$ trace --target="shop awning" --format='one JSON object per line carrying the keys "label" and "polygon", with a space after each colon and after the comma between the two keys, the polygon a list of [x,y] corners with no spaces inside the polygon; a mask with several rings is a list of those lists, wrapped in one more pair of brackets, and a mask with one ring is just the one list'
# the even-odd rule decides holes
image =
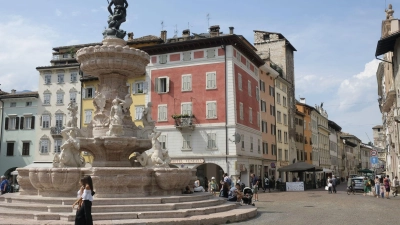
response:
{"label": "shop awning", "polygon": [[322,168],[319,167],[314,165],[303,162],[297,162],[293,164],[291,164],[289,165],[278,169],[279,172],[297,172],[314,171],[322,171]]}

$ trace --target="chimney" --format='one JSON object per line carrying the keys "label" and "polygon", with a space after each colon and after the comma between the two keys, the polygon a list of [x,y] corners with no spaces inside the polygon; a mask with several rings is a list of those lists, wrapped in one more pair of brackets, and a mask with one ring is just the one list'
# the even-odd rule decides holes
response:
{"label": "chimney", "polygon": [[190,29],[186,29],[182,31],[182,36],[184,39],[185,40],[189,40],[190,36]]}
{"label": "chimney", "polygon": [[230,35],[233,35],[234,33],[234,27],[229,27],[230,33]]}
{"label": "chimney", "polygon": [[220,33],[219,30],[220,32],[220,27],[219,25],[215,25],[213,26],[212,26],[208,29],[210,29],[210,37],[218,37]]}
{"label": "chimney", "polygon": [[135,33],[132,32],[128,33],[128,40],[133,40],[134,34]]}
{"label": "chimney", "polygon": [[16,90],[14,89],[12,89],[11,92],[11,94],[16,94]]}
{"label": "chimney", "polygon": [[161,32],[161,38],[164,42],[165,44],[167,40],[167,32],[168,31],[164,30],[162,31]]}
{"label": "chimney", "polygon": [[300,103],[306,104],[306,99],[304,98],[300,98]]}

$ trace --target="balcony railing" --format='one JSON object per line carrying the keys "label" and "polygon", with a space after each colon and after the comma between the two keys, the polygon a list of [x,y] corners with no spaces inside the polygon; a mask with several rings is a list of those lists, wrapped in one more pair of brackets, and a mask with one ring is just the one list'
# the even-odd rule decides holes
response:
{"label": "balcony railing", "polygon": [[63,127],[51,127],[50,132],[52,136],[61,136],[61,131],[65,128]]}
{"label": "balcony railing", "polygon": [[172,116],[175,121],[175,126],[176,128],[181,130],[184,129],[189,129],[193,130],[195,127],[195,125],[196,119],[194,115],[174,115]]}

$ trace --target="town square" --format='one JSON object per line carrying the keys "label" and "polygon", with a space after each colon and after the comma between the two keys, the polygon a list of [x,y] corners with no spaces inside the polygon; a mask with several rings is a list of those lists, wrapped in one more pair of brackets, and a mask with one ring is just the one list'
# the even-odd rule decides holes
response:
{"label": "town square", "polygon": [[0,31],[0,107],[0,224],[230,224],[371,224],[396,223],[400,169],[400,113],[398,105],[400,99],[400,21],[395,12],[400,9],[400,3],[377,0],[338,1],[252,0],[247,2],[206,0],[197,2],[154,0],[38,1],[4,3],[1,8]]}

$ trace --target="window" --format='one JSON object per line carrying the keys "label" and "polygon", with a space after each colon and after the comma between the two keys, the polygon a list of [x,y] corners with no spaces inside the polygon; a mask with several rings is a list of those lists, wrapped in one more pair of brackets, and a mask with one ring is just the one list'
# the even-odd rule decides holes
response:
{"label": "window", "polygon": [[23,142],[22,151],[22,156],[29,156],[30,152],[30,142]]}
{"label": "window", "polygon": [[64,101],[64,93],[57,93],[57,104],[63,104],[64,103],[63,99]]}
{"label": "window", "polygon": [[286,114],[283,114],[284,125],[288,125],[287,116]]}
{"label": "window", "polygon": [[50,115],[42,115],[42,128],[50,128]]}
{"label": "window", "polygon": [[207,135],[208,144],[207,147],[209,149],[214,149],[218,148],[216,146],[216,133],[210,133],[208,134]]}
{"label": "window", "polygon": [[275,125],[271,124],[271,134],[274,135],[276,134]]}
{"label": "window", "polygon": [[278,160],[281,161],[282,161],[282,149],[278,149]]}
{"label": "window", "polygon": [[146,94],[148,91],[148,83],[146,82],[140,81],[142,82],[135,82],[132,87],[132,94]]}
{"label": "window", "polygon": [[14,142],[7,142],[7,156],[14,156]]}
{"label": "window", "polygon": [[266,102],[262,100],[260,101],[261,103],[261,111],[263,112],[267,112],[266,107]]}
{"label": "window", "polygon": [[56,127],[61,128],[63,127],[63,114],[55,114],[56,122]]}
{"label": "window", "polygon": [[24,116],[26,117],[21,117],[21,123],[23,123],[23,129],[34,129],[34,124],[33,120],[34,122],[34,117],[30,116]]}
{"label": "window", "polygon": [[191,135],[189,134],[184,134],[182,135],[183,139],[183,145],[182,149],[186,150],[190,150],[191,148],[191,142],[190,144]]}
{"label": "window", "polygon": [[160,93],[168,93],[169,91],[169,78],[167,77],[158,77],[160,78],[155,78],[155,92]]}
{"label": "window", "polygon": [[77,92],[70,92],[70,102],[72,103],[76,103],[76,98]]}
{"label": "window", "polygon": [[249,122],[252,123],[253,123],[253,119],[252,108],[249,108]]}
{"label": "window", "polygon": [[275,116],[275,106],[271,105],[270,106],[270,114],[271,116]]}
{"label": "window", "polygon": [[236,59],[239,61],[241,61],[241,55],[237,50],[236,52]]}
{"label": "window", "polygon": [[251,82],[252,81],[248,80],[248,95],[251,96],[252,96],[252,89]]}
{"label": "window", "polygon": [[240,74],[238,74],[238,86],[239,90],[242,90],[242,75]]}
{"label": "window", "polygon": [[206,102],[206,109],[207,113],[206,118],[209,119],[213,119],[217,118],[216,103],[217,102]]}
{"label": "window", "polygon": [[258,152],[260,155],[261,151],[260,139],[258,139]]}
{"label": "window", "polygon": [[261,122],[262,126],[262,132],[264,133],[268,133],[267,128],[267,122],[265,121],[263,121]]}
{"label": "window", "polygon": [[246,66],[249,70],[250,68],[250,63],[247,59],[246,61]]}
{"label": "window", "polygon": [[260,124],[260,114],[261,113],[257,112],[257,125],[259,128]]}
{"label": "window", "polygon": [[192,103],[182,103],[181,106],[181,114],[184,115],[192,115]]}
{"label": "window", "polygon": [[158,108],[158,121],[167,121],[167,105],[159,105]]}
{"label": "window", "polygon": [[282,142],[282,134],[281,130],[278,130],[278,142]]}
{"label": "window", "polygon": [[277,93],[276,96],[276,100],[278,104],[281,104],[280,97],[280,93]]}
{"label": "window", "polygon": [[268,154],[268,143],[263,142],[262,144],[263,146],[263,154]]}
{"label": "window", "polygon": [[182,91],[191,91],[192,89],[192,76],[190,75],[182,75]]}
{"label": "window", "polygon": [[49,74],[50,75],[45,75],[45,84],[51,84],[51,75]]}
{"label": "window", "polygon": [[286,107],[287,105],[287,98],[283,96],[283,106]]}
{"label": "window", "polygon": [[89,124],[92,120],[92,110],[85,110],[85,124]]}
{"label": "window", "polygon": [[16,102],[11,102],[10,105],[10,107],[16,107]]}
{"label": "window", "polygon": [[50,101],[51,95],[50,93],[45,93],[44,95],[44,99],[43,104],[46,105],[50,105]]}
{"label": "window", "polygon": [[215,49],[208,49],[206,50],[207,54],[207,58],[215,58],[216,54],[215,53]]}
{"label": "window", "polygon": [[239,107],[240,107],[239,111],[240,119],[243,120],[244,119],[243,112],[243,103],[239,103]]}
{"label": "window", "polygon": [[165,55],[159,55],[159,63],[162,64],[166,64],[167,62],[168,55],[164,54]]}
{"label": "window", "polygon": [[17,130],[19,127],[19,117],[13,116],[8,117],[10,118],[6,118],[5,125],[5,130]]}
{"label": "window", "polygon": [[73,82],[77,82],[77,73],[73,72],[75,73],[71,73],[70,82],[75,83]]}
{"label": "window", "polygon": [[288,161],[288,150],[285,150],[285,161]]}
{"label": "window", "polygon": [[288,133],[286,132],[284,132],[284,143],[288,143]]}
{"label": "window", "polygon": [[135,120],[141,120],[143,115],[144,107],[145,106],[136,106],[135,109]]}
{"label": "window", "polygon": [[26,107],[31,107],[32,106],[32,102],[26,102]]}
{"label": "window", "polygon": [[216,72],[209,72],[207,73],[206,74],[206,81],[207,79],[206,89],[215,89],[217,88],[216,83]]}
{"label": "window", "polygon": [[257,86],[255,90],[256,92],[255,91],[256,96],[256,100],[259,101],[260,97],[259,96],[259,89]]}
{"label": "window", "polygon": [[250,137],[250,152],[253,152],[253,137]]}
{"label": "window", "polygon": [[61,148],[62,143],[62,139],[55,139],[54,142],[54,153],[60,153],[61,151],[60,146]]}
{"label": "window", "polygon": [[46,154],[48,153],[49,145],[49,140],[47,139],[42,139],[40,142],[40,153],[42,154]]}
{"label": "window", "polygon": [[59,74],[57,75],[58,79],[58,83],[64,83],[64,74]]}
{"label": "window", "polygon": [[83,98],[93,98],[95,93],[95,88],[93,87],[87,87],[83,89]]}
{"label": "window", "polygon": [[165,150],[166,148],[166,138],[167,140],[166,135],[160,135],[159,138],[158,137],[161,147],[161,149]]}
{"label": "window", "polygon": [[242,133],[241,138],[241,149],[244,150],[245,148],[244,136]]}
{"label": "window", "polygon": [[277,111],[277,121],[278,123],[282,123],[281,118],[281,112],[279,111]]}
{"label": "window", "polygon": [[274,88],[275,87],[269,86],[269,95],[274,97],[275,96],[275,92]]}

